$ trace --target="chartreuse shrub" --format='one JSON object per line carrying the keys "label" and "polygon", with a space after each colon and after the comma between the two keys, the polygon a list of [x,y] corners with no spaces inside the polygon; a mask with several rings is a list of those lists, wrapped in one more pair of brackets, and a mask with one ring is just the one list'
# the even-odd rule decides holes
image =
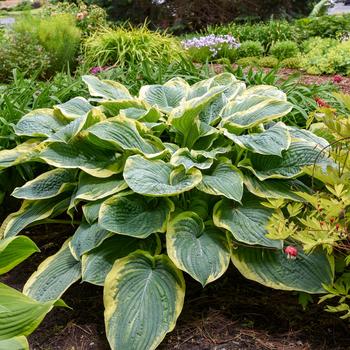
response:
{"label": "chartreuse shrub", "polygon": [[291,41],[279,41],[281,42],[276,42],[271,48],[270,53],[278,59],[281,60],[297,56],[300,52],[298,46],[295,42]]}
{"label": "chartreuse shrub", "polygon": [[[0,152],[0,167],[5,168],[28,162],[45,162],[53,168],[13,191],[13,197],[23,199],[22,208],[7,217],[1,228],[2,236],[0,258],[4,273],[37,249],[29,239],[17,235],[28,225],[55,222],[54,218],[65,213],[81,224],[57,253],[43,261],[24,286],[22,295],[1,284],[0,305],[12,305],[0,313],[0,341],[28,334],[57,301],[62,306],[60,299],[69,286],[79,280],[104,287],[105,324],[107,337],[112,349],[155,349],[174,326],[183,306],[185,294],[183,271],[204,286],[216,280],[225,273],[231,261],[244,276],[272,288],[317,293],[325,293],[324,286],[333,282],[332,261],[321,248],[307,255],[301,249],[296,260],[289,261],[282,248],[290,243],[282,239],[269,239],[266,227],[275,210],[263,204],[270,198],[298,202],[305,200],[302,195],[311,191],[298,177],[304,174],[303,167],[314,164],[325,167],[334,166],[324,149],[328,142],[310,132],[288,126],[278,120],[289,113],[293,107],[283,92],[272,86],[260,85],[248,89],[230,73],[224,73],[191,86],[181,78],[175,78],[162,85],[143,86],[137,96],[132,96],[123,85],[91,76],[83,76],[93,99],[76,98],[50,109],[34,110],[23,117],[15,127],[16,134],[23,137],[23,142],[13,149]],[[30,316],[37,315],[35,324]]]}

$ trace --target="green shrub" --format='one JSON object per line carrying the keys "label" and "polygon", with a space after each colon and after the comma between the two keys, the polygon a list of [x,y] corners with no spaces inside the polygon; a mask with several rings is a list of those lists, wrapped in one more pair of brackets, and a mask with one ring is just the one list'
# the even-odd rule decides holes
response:
{"label": "green shrub", "polygon": [[291,41],[279,41],[274,44],[271,48],[270,53],[278,59],[281,60],[288,58],[297,56],[300,52],[298,46],[295,42]]}
{"label": "green shrub", "polygon": [[254,41],[248,40],[250,41],[244,41],[240,46],[238,50],[238,55],[240,58],[251,57],[259,57],[263,55],[264,49],[260,42],[258,41]]}
{"label": "green shrub", "polygon": [[[100,80],[93,76],[83,76],[95,101],[95,107],[84,98],[76,98],[51,109],[35,110],[23,117],[15,126],[16,136],[25,136],[27,140],[14,149],[0,152],[0,165],[5,168],[28,162],[51,164],[52,169],[15,190],[12,196],[24,200],[22,207],[6,219],[1,228],[5,240],[1,240],[2,274],[38,250],[28,236],[16,236],[29,225],[54,223],[57,216],[61,215],[57,222],[65,222],[62,214],[67,211],[67,224],[80,223],[72,237],[68,238],[59,251],[44,261],[25,284],[22,294],[0,283],[0,304],[13,310],[24,309],[28,312],[14,312],[10,323],[3,322],[0,331],[0,339],[31,333],[53,306],[70,286],[81,279],[104,288],[105,326],[111,349],[155,349],[174,327],[183,306],[185,294],[184,272],[204,286],[221,278],[231,262],[245,277],[272,288],[325,294],[323,286],[333,283],[333,266],[323,250],[306,255],[300,246],[297,259],[290,261],[284,247],[294,244],[281,238],[275,240],[267,237],[266,225],[274,212],[273,202],[301,201],[299,194],[311,191],[302,181],[311,182],[311,176],[302,176],[304,167],[333,165],[325,148],[326,141],[306,131],[287,126],[277,120],[287,115],[293,107],[281,90],[265,85],[249,89],[228,72],[190,86],[182,78],[175,78],[165,84],[144,86],[135,98],[121,83]],[[3,258],[15,255],[16,261],[10,261]]]}
{"label": "green shrub", "polygon": [[313,37],[307,40],[303,41],[301,45],[301,49],[303,53],[308,53],[313,50],[316,50],[324,52],[330,48],[331,47],[336,46],[339,42],[338,40],[330,38]]}
{"label": "green shrub", "polygon": [[245,58],[241,58],[236,61],[236,64],[243,67],[254,66],[258,66],[259,58],[257,57],[243,57]]}
{"label": "green shrub", "polygon": [[155,65],[164,64],[168,64],[173,61],[178,59],[179,54],[185,54],[178,40],[172,36],[155,31],[150,31],[145,25],[140,27],[134,27],[126,25],[112,29],[106,28],[100,31],[96,32],[86,40],[84,47],[84,61],[86,68],[97,66],[112,66],[116,65],[122,67],[139,66],[143,60],[148,59]]}
{"label": "green shrub", "polygon": [[301,66],[301,57],[289,57],[291,58],[287,58],[281,61],[281,67],[285,68],[296,69],[300,68]]}
{"label": "green shrub", "polygon": [[273,68],[277,66],[279,62],[277,58],[272,56],[267,56],[259,59],[258,62],[257,62],[260,67],[264,67]]}

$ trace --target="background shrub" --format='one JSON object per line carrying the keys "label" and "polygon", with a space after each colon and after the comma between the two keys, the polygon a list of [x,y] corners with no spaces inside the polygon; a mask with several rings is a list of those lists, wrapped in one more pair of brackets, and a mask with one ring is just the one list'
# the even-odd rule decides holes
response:
{"label": "background shrub", "polygon": [[259,41],[253,41],[249,40],[242,43],[238,50],[238,56],[242,58],[249,57],[258,57],[262,55],[264,51],[264,49],[262,45]]}
{"label": "background shrub", "polygon": [[258,66],[259,59],[256,57],[245,57],[237,60],[236,64],[243,67],[254,66]]}
{"label": "background shrub", "polygon": [[292,57],[297,56],[300,52],[298,47],[296,43],[288,40],[289,41],[280,41],[275,43],[271,48],[270,53],[278,59],[281,60]]}
{"label": "background shrub", "polygon": [[281,67],[285,68],[296,69],[300,68],[301,66],[301,57],[289,57],[291,58],[287,58],[281,61]]}
{"label": "background shrub", "polygon": [[262,57],[258,60],[258,64],[260,67],[264,67],[273,68],[277,66],[279,62],[277,58],[272,56],[265,56],[267,57]]}

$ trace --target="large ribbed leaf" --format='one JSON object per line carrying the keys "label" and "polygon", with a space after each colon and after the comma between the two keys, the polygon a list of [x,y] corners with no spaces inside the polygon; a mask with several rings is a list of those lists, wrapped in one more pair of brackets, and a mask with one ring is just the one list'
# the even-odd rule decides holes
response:
{"label": "large ribbed leaf", "polygon": [[320,149],[324,149],[328,147],[329,145],[328,141],[323,138],[318,136],[311,132],[307,130],[301,129],[294,127],[288,126],[288,129],[292,137],[293,138],[300,141],[306,141],[306,142],[311,144]]}
{"label": "large ribbed leaf", "polygon": [[[42,303],[36,301],[26,296],[15,289],[9,287],[4,284],[0,283],[0,340],[6,340],[23,335],[26,336],[33,332],[41,322],[45,316],[52,308],[55,304],[55,301],[53,301]],[[11,348],[6,350],[12,350]]]}
{"label": "large ribbed leaf", "polygon": [[327,164],[332,165],[332,162],[326,159],[326,154],[319,151],[314,145],[304,142],[292,142],[288,150],[282,152],[282,157],[276,156],[271,156],[255,154],[252,153],[248,158],[248,162],[244,161],[238,165],[248,169],[256,175],[261,180],[272,178],[292,178],[302,174],[302,168],[306,166],[317,164]]}
{"label": "large ribbed leaf", "polygon": [[271,155],[282,156],[282,151],[288,149],[290,145],[291,138],[287,129],[283,123],[278,123],[262,133],[258,133],[246,135],[242,135],[238,136],[224,129],[224,135],[237,144],[241,147],[250,151],[256,153],[267,155]]}
{"label": "large ribbed leaf", "polygon": [[46,146],[39,155],[42,160],[53,166],[61,168],[78,168],[93,176],[104,178],[120,172],[122,165],[122,161],[121,156],[113,151],[98,149],[87,142],[83,140],[78,140],[69,144],[59,143],[55,143],[47,145]]}
{"label": "large ribbed leaf", "polygon": [[69,243],[69,247],[73,256],[79,261],[82,255],[99,246],[104,240],[112,235],[112,233],[100,227],[97,223],[91,224],[83,222],[78,228],[74,234],[70,242]]}
{"label": "large ribbed leaf", "polygon": [[196,280],[201,283],[203,287],[207,284],[216,280],[225,272],[229,265],[230,257],[230,252],[227,239],[225,233],[212,226],[205,226],[202,219],[196,214],[192,212],[183,212],[172,220],[169,224],[166,236],[167,248],[167,252],[170,258],[178,268],[190,274]]}
{"label": "large ribbed leaf", "polygon": [[213,218],[215,226],[227,229],[237,241],[251,245],[257,245],[280,248],[282,247],[282,242],[277,240],[272,240],[265,237],[267,233],[266,226],[273,212],[273,210],[263,206],[259,202],[259,200],[253,197],[248,197],[241,205],[228,199],[224,199],[217,203],[214,208]]}
{"label": "large ribbed leaf", "polygon": [[274,98],[270,98],[259,95],[251,95],[253,96],[239,98],[228,103],[223,109],[221,113],[222,121],[223,126],[230,130],[251,128],[255,126],[281,117],[289,113],[293,107],[289,102]]}
{"label": "large ribbed leaf", "polygon": [[58,300],[69,287],[71,285],[80,279],[81,275],[81,263],[74,258],[69,248],[69,240],[67,240],[58,252],[45,260],[40,264],[37,270],[28,280],[23,288],[23,293],[37,301],[44,302],[52,300]]}
{"label": "large ribbed leaf", "polygon": [[15,131],[16,135],[21,136],[44,137],[48,137],[52,135],[66,125],[68,121],[54,114],[54,109],[37,109],[23,116],[19,121],[15,127]]}
{"label": "large ribbed leaf", "polygon": [[28,182],[21,187],[17,187],[11,195],[17,198],[28,199],[30,200],[52,198],[59,194],[75,187],[76,175],[76,171],[65,169],[54,169],[43,174],[39,176],[33,180]]}
{"label": "large ribbed leaf", "polygon": [[170,162],[172,164],[175,166],[183,165],[187,171],[194,167],[200,169],[209,169],[213,163],[213,158],[208,158],[197,152],[193,150],[190,151],[188,148],[179,148],[172,156]]}
{"label": "large ribbed leaf", "polygon": [[296,179],[270,179],[262,181],[259,180],[253,175],[246,173],[243,180],[245,185],[250,192],[259,197],[268,198],[282,198],[289,199],[295,201],[303,201],[305,200],[294,192],[305,192],[310,193],[311,189],[309,188],[300,181]]}
{"label": "large ribbed leaf", "polygon": [[103,203],[99,213],[99,225],[106,230],[120,234],[140,238],[145,238],[151,234],[157,232],[164,232],[166,229],[167,222],[171,212],[174,210],[174,205],[168,198],[149,198],[138,195],[121,196],[115,195],[107,200]]}
{"label": "large ribbed leaf", "polygon": [[47,199],[39,200],[32,201],[28,200],[23,201],[21,208],[16,212],[9,215],[5,220],[2,225],[0,229],[0,236],[9,237],[17,235],[20,231],[29,225],[33,223],[61,213],[68,207],[70,199],[68,193],[62,193],[56,197]]}
{"label": "large ribbed leaf", "polygon": [[184,299],[185,285],[182,274],[165,255],[152,256],[146,252],[138,251],[116,262],[106,279],[104,291],[105,321],[107,337],[112,350],[123,350],[127,349],[140,350],[155,350],[168,332],[172,331],[183,306]]}
{"label": "large ribbed leaf", "polygon": [[39,249],[31,239],[25,236],[17,236],[0,240],[0,275],[6,273],[26,259],[31,255],[36,252],[40,251]]}
{"label": "large ribbed leaf", "polygon": [[100,97],[107,100],[124,99],[133,99],[126,87],[119,83],[114,81],[108,80],[100,80],[96,77],[91,75],[86,75],[81,78],[87,84],[89,91],[90,95],[96,97]]}
{"label": "large ribbed leaf", "polygon": [[283,101],[287,101],[287,97],[285,93],[281,90],[274,86],[268,85],[255,85],[257,86],[252,86],[245,90],[242,95],[242,98],[247,98],[256,95],[262,96],[270,98],[275,98]]}
{"label": "large ribbed leaf", "polygon": [[62,104],[60,104],[53,107],[60,112],[65,118],[70,119],[74,119],[86,115],[93,107],[87,100],[81,97],[76,97]]}
{"label": "large ribbed leaf", "polygon": [[89,224],[92,224],[98,219],[99,211],[103,202],[106,200],[104,199],[102,199],[100,200],[88,203],[82,206],[83,213],[86,220]]}
{"label": "large ribbed leaf", "polygon": [[93,143],[99,144],[100,142],[107,143],[118,151],[128,151],[140,153],[152,157],[156,156],[163,152],[164,148],[160,140],[157,142],[152,141],[142,138],[138,130],[137,129],[136,122],[133,120],[121,117],[117,117],[94,125],[87,130],[91,136],[89,138]]}
{"label": "large ribbed leaf", "polygon": [[266,286],[277,289],[302,291],[309,293],[324,293],[325,291],[321,284],[329,285],[332,284],[333,277],[333,273],[331,265],[324,251],[316,251],[309,255],[304,254],[300,248],[297,258],[294,260],[288,259],[286,254],[281,250],[275,250],[259,248],[238,247],[232,251],[232,262],[243,275],[245,277],[260,283]]}
{"label": "large ribbed leaf", "polygon": [[[119,116],[127,118],[137,120],[150,123],[155,123],[159,120],[162,115],[162,114],[157,108],[151,107],[147,109],[141,108],[129,108],[121,110],[120,109]],[[162,122],[160,125],[164,125]]]}
{"label": "large ribbed leaf", "polygon": [[156,196],[169,196],[176,195],[189,190],[197,186],[200,182],[202,178],[200,171],[197,169],[192,169],[186,172],[184,167],[175,167],[170,164],[160,160],[148,160],[138,155],[132,156],[127,159],[124,170],[124,178],[128,185],[134,192],[145,195]]}
{"label": "large ribbed leaf", "polygon": [[221,195],[230,199],[240,202],[242,198],[243,194],[243,178],[241,172],[235,167],[227,160],[221,159],[215,168],[211,170],[209,174],[204,174],[201,183],[196,187],[201,191],[209,194],[216,195]]}
{"label": "large ribbed leaf", "polygon": [[0,340],[0,350],[29,350],[29,345],[27,340],[25,336],[17,336],[19,337],[9,338],[11,339]]}
{"label": "large ribbed leaf", "polygon": [[161,111],[166,113],[171,112],[172,109],[179,106],[181,102],[187,95],[190,88],[187,82],[181,78],[173,78],[167,82],[163,85],[149,85],[143,86],[140,90],[139,94],[139,98],[148,102],[151,106],[155,106]]}
{"label": "large ribbed leaf", "polygon": [[161,244],[157,235],[152,235],[145,239],[140,239],[118,235],[114,235],[104,241],[103,241],[101,245],[85,254],[82,257],[82,280],[94,284],[103,286],[107,275],[111,269],[116,260],[122,258],[139,249],[149,251],[151,255],[159,254],[161,248]]}

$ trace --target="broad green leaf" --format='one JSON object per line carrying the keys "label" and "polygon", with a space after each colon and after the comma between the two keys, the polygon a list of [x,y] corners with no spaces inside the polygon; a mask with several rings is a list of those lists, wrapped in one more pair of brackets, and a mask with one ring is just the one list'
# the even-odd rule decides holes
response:
{"label": "broad green leaf", "polygon": [[212,226],[205,226],[201,218],[196,214],[192,212],[183,212],[172,220],[169,224],[166,236],[167,248],[168,255],[177,267],[191,275],[194,279],[201,283],[203,287],[207,284],[216,280],[227,270],[230,260],[230,252],[227,239],[225,233]]}
{"label": "broad green leaf", "polygon": [[171,213],[174,209],[174,205],[168,198],[150,198],[141,196],[134,194],[136,195],[122,196],[116,195],[106,200],[102,205],[99,214],[99,225],[106,230],[123,235],[131,236],[137,238],[146,238],[151,234],[157,232],[165,232],[168,219]]}
{"label": "broad green leaf", "polygon": [[92,224],[98,219],[99,211],[103,202],[106,200],[104,199],[102,199],[100,200],[88,203],[82,206],[83,213],[86,220],[89,224]]}
{"label": "broad green leaf", "polygon": [[11,339],[0,340],[0,350],[29,350],[29,345],[27,340],[25,336],[17,336],[19,337],[9,338]]}
{"label": "broad green leaf", "polygon": [[0,229],[0,237],[11,237],[16,235],[29,225],[34,223],[59,214],[63,212],[68,206],[70,201],[69,194],[63,193],[56,197],[47,199],[31,201],[32,200],[24,200],[20,209],[16,212],[9,215],[5,220],[2,225]]}
{"label": "broad green leaf", "polygon": [[251,245],[258,245],[268,247],[282,248],[282,242],[277,240],[272,240],[265,237],[267,233],[266,227],[273,212],[273,210],[263,206],[259,202],[259,200],[253,197],[249,197],[243,202],[243,206],[227,199],[223,199],[215,205],[213,215],[214,224],[219,227],[229,230],[236,241]]}
{"label": "broad green leaf", "polygon": [[252,86],[245,90],[242,95],[242,98],[248,98],[252,96],[257,95],[266,97],[271,98],[275,98],[283,101],[287,101],[287,97],[285,93],[281,90],[274,86],[268,85],[255,85],[257,86]]}
{"label": "broad green leaf", "polygon": [[288,126],[288,129],[292,137],[297,140],[301,141],[305,141],[321,149],[325,149],[325,148],[329,147],[329,145],[328,141],[323,138],[318,136],[311,132],[307,130],[301,129],[294,127]]}
{"label": "broad green leaf", "polygon": [[32,333],[38,326],[44,318],[47,313],[52,309],[55,304],[55,301],[53,301],[42,303],[32,299],[13,288],[9,287],[0,282],[0,341],[9,339],[20,336],[26,336]]}
{"label": "broad green leaf", "polygon": [[149,251],[151,255],[159,254],[161,247],[161,243],[157,235],[152,235],[145,239],[140,239],[118,235],[113,235],[112,237],[108,238],[98,247],[88,252],[82,256],[82,280],[93,284],[103,286],[107,275],[111,269],[116,260],[122,258],[139,249]]}
{"label": "broad green leaf", "polygon": [[99,149],[93,146],[89,143],[83,140],[77,140],[69,144],[59,143],[53,143],[45,146],[38,157],[51,165],[59,168],[76,169],[78,168],[93,176],[104,178],[109,177],[121,171],[122,167],[122,159],[121,155],[113,151]]}
{"label": "broad green leaf", "polygon": [[[162,114],[157,108],[150,107],[152,108],[147,109],[139,108],[130,108],[124,109],[119,112],[120,116],[123,117],[137,120],[150,123],[156,123],[160,118]],[[163,123],[160,124],[163,125]]]}
{"label": "broad green leaf", "polygon": [[100,80],[96,77],[91,75],[86,75],[81,78],[87,84],[89,91],[90,95],[96,97],[100,97],[107,100],[122,99],[133,99],[126,87],[119,83],[114,81],[108,80]]}
{"label": "broad green leaf", "polygon": [[76,172],[71,170],[65,169],[54,169],[43,174],[39,176],[33,180],[28,182],[21,187],[16,187],[11,196],[18,198],[33,200],[38,199],[45,199],[54,197],[59,194],[75,187],[76,176]]}
{"label": "broad green leaf", "polygon": [[313,254],[307,255],[300,249],[295,260],[288,259],[286,254],[281,250],[275,250],[259,248],[238,247],[232,251],[232,262],[244,277],[255,281],[271,288],[286,290],[292,290],[301,291],[309,293],[324,293],[325,291],[322,285],[330,285],[333,280],[333,273],[331,265],[325,253],[321,251],[315,251]]}
{"label": "broad green leaf", "polygon": [[44,302],[52,300],[58,300],[70,286],[81,278],[81,263],[74,258],[69,248],[69,240],[67,240],[56,254],[49,257],[40,264],[36,272],[32,274],[26,283],[23,288],[23,293],[37,301]]}
{"label": "broad green leaf", "polygon": [[282,117],[287,114],[292,110],[293,106],[292,104],[286,101],[271,97],[271,98],[259,95],[254,95],[247,97],[242,96],[242,97],[228,103],[221,112],[222,121],[221,124],[230,131],[251,128],[260,124]]}
{"label": "broad green leaf", "polygon": [[71,241],[69,243],[69,247],[73,256],[74,256],[76,260],[80,260],[82,255],[99,246],[104,240],[112,235],[112,233],[100,227],[97,223],[91,224],[83,222],[78,228],[72,237]]}
{"label": "broad green leaf", "polygon": [[178,107],[181,103],[186,97],[189,91],[190,87],[186,81],[181,78],[173,78],[167,82],[163,85],[149,85],[143,86],[140,90],[139,94],[139,98],[148,102],[152,106],[157,107],[161,111],[165,113],[171,112],[173,108]]}
{"label": "broad green leaf", "polygon": [[200,191],[210,194],[219,196],[221,195],[227,198],[240,202],[242,198],[243,194],[243,178],[241,172],[235,167],[228,160],[220,159],[218,163],[213,170],[210,170],[209,174],[203,174],[202,181],[197,187]]}
{"label": "broad green leaf", "polygon": [[118,116],[119,115],[121,110],[130,109],[128,108],[145,109],[145,110],[150,107],[146,102],[139,99],[133,98],[125,98],[127,99],[108,100],[104,100],[99,103],[103,107],[103,111],[107,114],[112,117]]}
{"label": "broad green leaf", "polygon": [[332,162],[326,158],[326,153],[322,153],[319,149],[315,148],[312,144],[304,142],[292,142],[288,150],[282,152],[282,157],[253,154],[253,153],[248,156],[248,162],[244,161],[241,162],[237,165],[248,169],[253,173],[261,180],[272,178],[293,178],[302,174],[303,167],[316,164],[323,165],[332,165]]}
{"label": "broad green leaf", "polygon": [[87,100],[81,97],[76,97],[62,104],[56,105],[53,107],[57,110],[62,114],[62,116],[68,119],[75,119],[79,117],[81,117],[87,114],[93,107]]}
{"label": "broad green leaf", "polygon": [[99,144],[99,140],[106,142],[118,151],[128,151],[140,153],[152,157],[158,156],[164,152],[164,147],[158,138],[158,142],[152,141],[142,138],[137,128],[136,122],[133,120],[121,117],[117,117],[94,125],[87,130],[90,135],[89,139],[94,143]]}
{"label": "broad green leaf", "polygon": [[231,140],[237,144],[241,147],[255,153],[266,155],[271,155],[282,156],[282,151],[288,149],[290,145],[291,138],[287,129],[283,123],[278,123],[273,126],[265,131],[264,132],[238,136],[224,129],[224,135]]}
{"label": "broad green leaf", "polygon": [[309,188],[300,181],[296,179],[270,179],[262,181],[259,180],[253,175],[246,173],[243,180],[245,185],[249,192],[259,197],[266,198],[276,198],[274,199],[282,198],[289,199],[295,201],[303,201],[305,200],[294,192],[305,192],[310,193],[311,189]]}
{"label": "broad green leaf", "polygon": [[213,162],[213,158],[208,158],[204,156],[200,153],[196,151],[192,150],[191,151],[187,148],[180,148],[173,154],[171,158],[170,163],[175,166],[183,165],[184,166],[186,170],[190,170],[192,168],[204,169],[208,169],[212,166]]}
{"label": "broad green leaf", "polygon": [[198,185],[202,178],[200,171],[197,169],[192,169],[186,172],[184,167],[175,167],[170,164],[160,160],[148,160],[139,155],[135,155],[128,158],[125,164],[124,173],[123,172],[124,178],[128,185],[134,192],[145,195],[154,196],[170,196],[179,194],[190,190]]}
{"label": "broad green leaf", "polygon": [[0,240],[0,275],[6,273],[26,259],[34,253],[40,251],[39,249],[31,239],[25,236],[17,236]]}
{"label": "broad green leaf", "polygon": [[148,252],[138,251],[116,262],[107,276],[104,289],[105,322],[107,337],[112,350],[123,350],[127,349],[140,350],[155,350],[168,332],[172,331],[183,306],[185,290],[185,283],[181,272],[174,265],[166,255],[151,256]]}
{"label": "broad green leaf", "polygon": [[38,109],[28,113],[21,118],[15,127],[15,131],[16,135],[20,136],[43,137],[49,137],[62,128],[68,123],[68,121],[56,115],[55,114],[53,109]]}

